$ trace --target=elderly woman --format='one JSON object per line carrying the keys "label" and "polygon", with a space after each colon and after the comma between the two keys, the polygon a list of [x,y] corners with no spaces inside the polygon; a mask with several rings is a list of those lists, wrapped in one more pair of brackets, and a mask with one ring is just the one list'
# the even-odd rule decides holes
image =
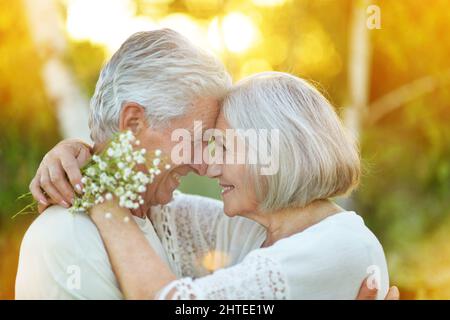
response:
{"label": "elderly woman", "polygon": [[[346,132],[329,102],[313,87],[303,80],[287,74],[271,72],[252,76],[235,85],[225,98],[216,125],[217,130],[236,129],[279,129],[279,170],[271,175],[260,175],[261,164],[217,162],[209,165],[207,172],[209,177],[218,179],[221,186],[225,215],[207,200],[199,210],[190,210],[182,205],[184,195],[178,194],[168,205],[152,207],[150,216],[168,257],[168,264],[152,248],[132,218],[131,211],[119,207],[115,200],[96,205],[91,211],[91,218],[99,230],[125,298],[147,299],[354,299],[363,280],[369,275],[379,287],[378,298],[384,297],[388,290],[389,279],[383,249],[377,239],[355,212],[344,210],[333,202],[332,198],[349,193],[358,183],[360,175],[360,161],[355,142]],[[235,152],[234,148],[226,149],[228,143],[217,138],[215,148],[222,148],[224,157]],[[105,212],[111,213],[106,219]]]}

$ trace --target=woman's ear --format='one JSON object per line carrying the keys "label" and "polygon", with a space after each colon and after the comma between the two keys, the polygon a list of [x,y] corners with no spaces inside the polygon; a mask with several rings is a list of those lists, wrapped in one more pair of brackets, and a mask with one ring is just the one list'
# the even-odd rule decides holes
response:
{"label": "woman's ear", "polygon": [[143,107],[137,103],[133,102],[128,102],[123,105],[120,116],[119,123],[119,131],[131,130],[136,137],[142,130],[144,130],[148,126],[145,111]]}

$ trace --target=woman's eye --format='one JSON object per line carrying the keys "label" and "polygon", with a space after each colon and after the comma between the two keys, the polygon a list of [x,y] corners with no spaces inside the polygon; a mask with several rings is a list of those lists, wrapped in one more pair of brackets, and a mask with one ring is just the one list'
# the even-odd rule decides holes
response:
{"label": "woman's eye", "polygon": [[221,138],[215,139],[217,138],[213,137],[208,140],[208,148],[209,154],[211,157],[215,157],[217,153],[218,150],[222,149],[222,153],[221,151],[222,157],[227,151],[227,150]]}
{"label": "woman's eye", "polygon": [[216,142],[214,138],[215,137],[213,137],[209,139],[208,144],[208,150],[211,157],[214,157],[215,155],[216,146]]}

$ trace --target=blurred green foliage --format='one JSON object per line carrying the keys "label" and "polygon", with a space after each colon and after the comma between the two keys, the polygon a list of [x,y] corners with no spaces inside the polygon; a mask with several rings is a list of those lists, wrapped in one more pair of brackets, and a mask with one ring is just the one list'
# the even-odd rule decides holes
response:
{"label": "blurred green foliage", "polygon": [[28,191],[28,186],[40,161],[48,149],[60,140],[57,122],[51,101],[46,97],[41,79],[41,71],[42,63],[30,38],[25,16],[20,1],[0,1],[0,298],[10,297],[13,288],[18,249],[20,242],[20,236],[13,236],[11,226],[21,235],[24,228],[12,223],[10,217],[23,205],[15,201],[18,196]]}
{"label": "blurred green foliage", "polygon": [[[363,123],[360,141],[365,170],[360,189],[354,194],[354,205],[384,246],[390,269],[391,282],[399,286],[404,298],[450,298],[450,292],[450,90],[450,4],[444,0],[427,1],[410,0],[406,1],[372,1],[381,7],[382,29],[370,31],[372,46],[370,101],[375,101],[384,95],[418,79],[427,78],[432,88],[421,93],[420,84],[402,93],[405,102],[374,121],[369,121],[376,110],[368,108],[367,121]],[[137,0],[139,15],[164,15],[174,12],[183,12],[201,21],[235,10],[250,15],[257,24],[263,36],[255,46],[240,54],[225,52],[221,57],[236,80],[263,67],[290,72],[319,83],[336,106],[345,106],[348,100],[348,45],[351,11],[355,1],[319,1],[293,0],[276,7],[257,7],[249,1],[157,1]],[[11,298],[19,243],[22,235],[31,218],[21,218],[12,224],[9,218],[21,205],[14,201],[17,196],[27,191],[29,182],[44,154],[60,139],[54,104],[46,97],[41,78],[42,61],[29,36],[21,2],[0,0],[0,298]],[[98,74],[106,56],[103,48],[86,42],[70,41],[65,60],[87,96],[92,94]],[[218,198],[219,192],[217,182],[190,174],[182,183],[180,190]]]}
{"label": "blurred green foliage", "polygon": [[[11,216],[23,207],[27,202],[16,201],[18,196],[29,191],[28,186],[39,164],[46,152],[61,140],[54,104],[46,95],[42,78],[43,59],[39,54],[30,36],[27,20],[21,1],[10,1],[0,0],[0,7],[0,299],[12,297],[20,241],[33,216],[21,217],[11,220]],[[88,96],[92,94],[100,69],[105,58],[104,50],[89,43],[70,42],[66,54],[65,59]]]}
{"label": "blurred green foliage", "polygon": [[[412,98],[373,124],[367,124],[364,128],[361,141],[363,159],[368,169],[355,198],[358,211],[364,215],[366,222],[380,239],[387,254],[392,282],[398,284],[402,289],[404,298],[450,298],[450,248],[448,244],[450,227],[450,35],[450,9],[448,1],[437,0],[432,2],[414,1],[381,1],[382,29],[373,31],[373,55],[371,87],[371,102],[389,92],[419,79],[426,78],[432,89],[420,95],[421,85],[417,85],[408,93]],[[375,111],[368,108],[369,117]]]}

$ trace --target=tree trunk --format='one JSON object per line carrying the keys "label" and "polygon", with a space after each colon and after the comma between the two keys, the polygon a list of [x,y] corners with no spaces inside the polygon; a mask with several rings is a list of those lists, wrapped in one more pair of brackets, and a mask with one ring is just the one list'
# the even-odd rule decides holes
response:
{"label": "tree trunk", "polygon": [[38,52],[42,57],[44,61],[44,65],[42,71],[42,76],[47,95],[55,102],[57,115],[61,133],[64,138],[79,138],[87,142],[91,143],[88,125],[88,100],[81,92],[70,70],[64,63],[62,58],[66,49],[67,42],[64,33],[64,23],[59,12],[58,2],[51,0],[24,0],[24,8],[27,14],[30,32],[36,46]]}
{"label": "tree trunk", "polygon": [[[349,97],[349,104],[345,109],[343,120],[346,126],[352,133],[356,139],[359,139],[362,127],[362,122],[366,112],[368,103],[370,83],[370,70],[371,50],[369,32],[367,25],[367,8],[369,5],[369,0],[355,0],[353,6],[352,19],[350,23],[349,42],[348,77]],[[351,197],[343,199],[339,199],[339,203],[348,209],[354,208]]]}
{"label": "tree trunk", "polygon": [[366,24],[367,18],[366,10],[369,4],[369,0],[355,0],[350,28],[349,47],[348,78],[349,84],[349,104],[345,110],[344,117],[344,121],[347,126],[358,139],[359,137],[363,118],[367,110],[369,92],[371,49],[370,45],[369,32]]}

